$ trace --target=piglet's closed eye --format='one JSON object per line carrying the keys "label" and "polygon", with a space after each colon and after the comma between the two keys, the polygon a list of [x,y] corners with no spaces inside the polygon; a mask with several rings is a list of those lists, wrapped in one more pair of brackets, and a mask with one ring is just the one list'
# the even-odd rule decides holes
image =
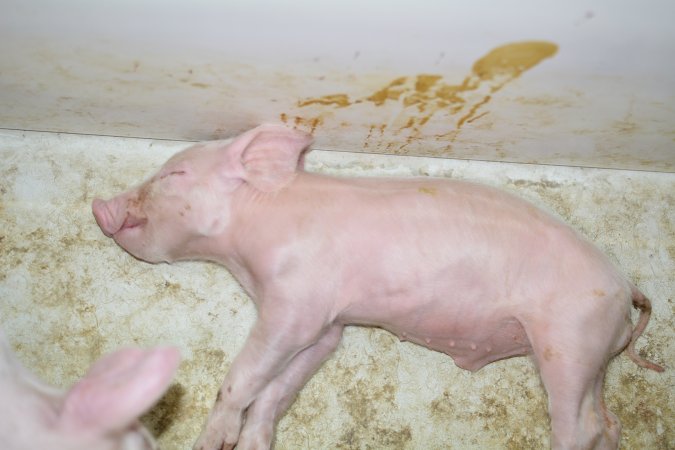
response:
{"label": "piglet's closed eye", "polygon": [[165,174],[160,174],[159,178],[162,179],[166,178],[170,176],[178,176],[185,175],[187,172],[184,170],[174,170],[170,172]]}

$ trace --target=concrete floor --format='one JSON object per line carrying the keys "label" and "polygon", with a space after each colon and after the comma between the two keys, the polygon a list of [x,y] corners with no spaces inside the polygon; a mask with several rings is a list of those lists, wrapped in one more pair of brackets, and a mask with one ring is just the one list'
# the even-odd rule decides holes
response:
{"label": "concrete floor", "polygon": [[[190,263],[151,265],[135,260],[102,235],[90,213],[91,199],[118,193],[152,173],[170,155],[188,144],[177,142],[0,130],[0,314],[2,326],[22,361],[46,380],[64,388],[81,376],[96,357],[125,345],[174,344],[180,348],[184,359],[169,393],[144,419],[165,450],[191,448],[232,359],[242,345],[256,314],[253,306],[226,270],[213,264]],[[329,449],[546,448],[550,431],[545,396],[533,364],[526,357],[495,363],[473,374],[457,368],[449,357],[399,340],[383,330],[349,327],[337,352],[307,385],[277,428],[276,449]],[[313,151],[307,159],[308,170],[348,176],[435,176],[477,180],[515,192],[561,217],[592,240],[653,300],[653,318],[637,346],[642,355],[671,368],[661,375],[635,366],[624,354],[610,364],[605,390],[607,402],[623,423],[622,448],[675,449],[674,303],[675,295],[675,174],[463,161],[428,158]]]}

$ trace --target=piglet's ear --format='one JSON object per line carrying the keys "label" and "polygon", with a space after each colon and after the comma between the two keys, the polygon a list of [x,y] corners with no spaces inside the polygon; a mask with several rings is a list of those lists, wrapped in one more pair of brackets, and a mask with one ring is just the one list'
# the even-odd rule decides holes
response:
{"label": "piglet's ear", "polygon": [[60,425],[69,430],[87,430],[104,434],[123,429],[133,423],[159,399],[167,389],[176,370],[180,359],[178,352],[175,348],[159,348],[147,351],[134,348],[118,351],[103,358],[94,364],[86,376],[73,386],[66,394],[60,416]]}
{"label": "piglet's ear", "polygon": [[272,192],[280,189],[292,180],[298,169],[302,169],[302,154],[312,142],[312,137],[306,133],[281,126],[271,125],[263,125],[247,132],[238,139],[245,139],[241,155],[241,161],[244,173],[244,180],[263,192]]}

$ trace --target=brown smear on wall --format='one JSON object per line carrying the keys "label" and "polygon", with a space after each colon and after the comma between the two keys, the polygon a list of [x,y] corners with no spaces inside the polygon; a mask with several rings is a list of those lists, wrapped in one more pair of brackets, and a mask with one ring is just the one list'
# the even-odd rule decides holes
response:
{"label": "brown smear on wall", "polygon": [[[444,81],[444,76],[435,74],[422,74],[398,77],[370,95],[355,99],[344,93],[327,95],[303,100],[296,105],[301,108],[313,105],[334,108],[345,108],[360,104],[369,103],[377,107],[383,106],[389,102],[396,102],[401,109],[398,115],[398,120],[388,121],[399,125],[392,131],[396,134],[408,129],[407,143],[420,138],[422,129],[436,113],[442,112],[452,117],[455,121],[454,127],[448,133],[436,137],[453,141],[466,123],[470,123],[486,115],[488,111],[482,111],[496,93],[523,73],[546,59],[556,55],[558,48],[557,44],[541,41],[526,41],[503,45],[492,50],[474,63],[470,74],[466,76],[460,84],[450,84]],[[385,125],[373,125],[369,138],[376,127],[383,134]]]}

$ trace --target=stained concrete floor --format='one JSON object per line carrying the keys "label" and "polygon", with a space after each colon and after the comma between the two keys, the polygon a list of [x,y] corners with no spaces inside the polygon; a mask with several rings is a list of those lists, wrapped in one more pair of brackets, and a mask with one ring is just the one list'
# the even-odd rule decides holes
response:
{"label": "stained concrete floor", "polygon": [[[170,155],[187,145],[179,142],[85,136],[0,130],[0,319],[5,332],[23,362],[51,383],[65,387],[81,376],[96,357],[123,345],[175,344],[185,358],[168,393],[144,419],[165,450],[188,449],[196,436],[231,360],[242,345],[255,316],[255,308],[226,270],[213,264],[189,263],[150,265],[133,259],[100,233],[89,210],[93,197],[113,195],[148,176]],[[545,394],[530,359],[520,358],[495,363],[473,374],[457,368],[449,357],[399,340],[379,329],[349,327],[337,352],[308,384],[277,428],[276,449],[427,449],[546,448],[549,432]],[[675,219],[675,174],[510,164],[313,151],[306,162],[310,171],[350,176],[435,176],[477,180],[515,192],[561,217],[592,240],[653,300],[653,318],[638,345],[641,354],[670,368],[662,375],[637,367],[623,354],[610,364],[605,390],[607,402],[623,423],[622,448],[675,449],[674,377]]]}

